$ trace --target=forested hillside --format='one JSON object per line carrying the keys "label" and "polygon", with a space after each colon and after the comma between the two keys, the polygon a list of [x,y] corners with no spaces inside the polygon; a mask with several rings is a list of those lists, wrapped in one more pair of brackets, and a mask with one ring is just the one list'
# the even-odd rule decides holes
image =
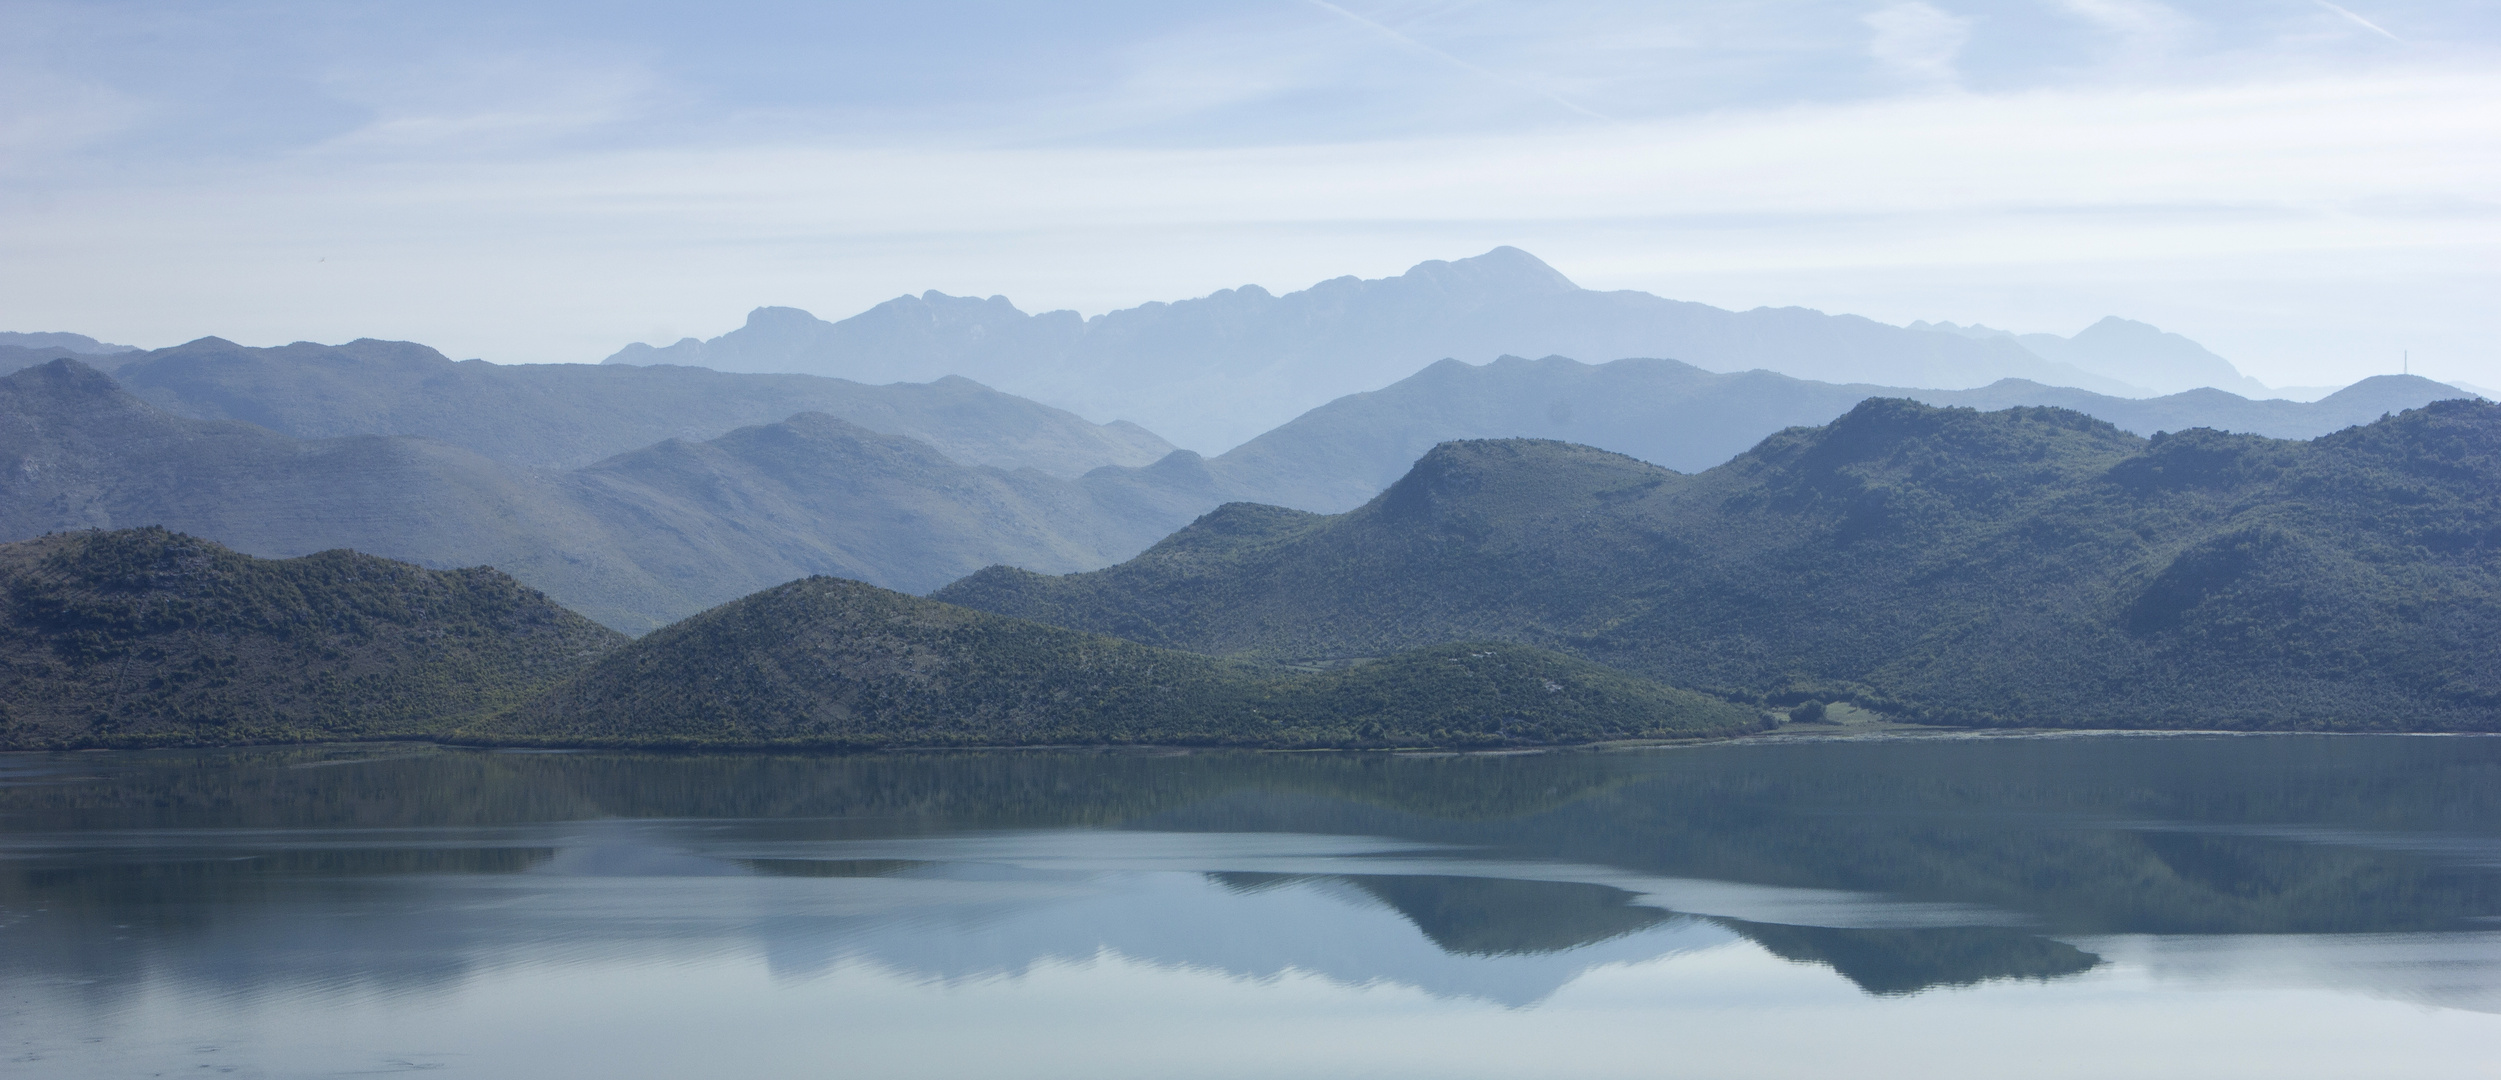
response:
{"label": "forested hillside", "polygon": [[0,748],[217,744],[431,734],[520,700],[589,663],[625,639],[485,567],[439,572],[342,550],[278,561],[253,558],[193,537],[151,528],[57,534],[0,546]]}
{"label": "forested hillside", "polygon": [[2329,729],[2501,728],[2501,405],[2450,400],[2304,443],[2194,429],[2148,441],[2067,409],[2023,408],[1987,413],[1878,399],[1823,427],[1786,430],[1722,467],[1689,476],[1590,448],[1533,440],[1454,443],[1437,448],[1379,498],[1335,518],[1228,506],[1118,568],[1054,578],[996,567],[934,594],[951,602],[1208,654],[1310,659],[1372,655],[1449,640],[1498,639],[1540,644],[1668,682],[1776,702],[1848,699],[1924,720],[1978,724]]}
{"label": "forested hillside", "polygon": [[497,365],[475,360],[455,362],[423,344],[367,339],[331,346],[306,342],[256,349],[211,337],[162,350],[80,358],[111,372],[124,389],[167,410],[196,419],[239,420],[305,439],[365,435],[417,436],[461,447],[506,464],[538,469],[573,468],[672,438],[705,441],[737,428],[782,420],[801,412],[823,412],[875,432],[919,440],[964,465],[1036,469],[1068,479],[1105,465],[1145,465],[1172,451],[1171,445],[1134,424],[1100,424],[957,377],[881,386],[801,374],[735,374],[678,366],[631,367],[572,364]]}
{"label": "forested hillside", "polygon": [[870,747],[1144,743],[1264,747],[1525,746],[1732,734],[1761,725],[1760,713],[1544,650],[1507,644],[1441,646],[1328,672],[1229,662],[979,612],[838,579],[812,577],[721,607],[628,646],[616,635],[488,568],[436,571],[346,551],[267,561],[160,528],[58,534],[0,547],[0,749],[262,743],[368,738],[427,738],[535,745]]}
{"label": "forested hillside", "polygon": [[1329,672],[1300,672],[1236,663],[981,612],[836,579],[814,577],[760,593],[660,630],[506,715],[465,729],[464,737],[532,744],[579,745],[867,747],[1137,743],[1279,747],[1431,745],[1489,747],[1725,734],[1759,727],[1759,713],[1557,654],[1514,645],[1446,645]]}

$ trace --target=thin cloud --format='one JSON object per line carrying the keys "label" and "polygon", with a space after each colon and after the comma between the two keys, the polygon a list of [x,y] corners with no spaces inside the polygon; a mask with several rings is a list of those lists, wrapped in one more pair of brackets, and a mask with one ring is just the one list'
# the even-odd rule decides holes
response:
{"label": "thin cloud", "polygon": [[1556,93],[1473,63],[1400,32],[1395,29],[1326,0],[1306,0],[1310,5],[1356,24],[1404,48],[1422,53],[1481,77],[1506,84],[1543,98],[1577,114],[1598,120],[1614,122],[1614,118],[1572,101]]}
{"label": "thin cloud", "polygon": [[2356,24],[2393,41],[2403,42],[2401,38],[2377,24],[2350,10],[2327,0],[2315,0],[2320,6]]}
{"label": "thin cloud", "polygon": [[2172,7],[2152,0],[2062,0],[2061,6],[2072,15],[2092,23],[2114,39],[2107,57],[2123,68],[2143,72],[2164,70],[2174,65],[2178,54],[2198,30],[2198,21]]}
{"label": "thin cloud", "polygon": [[[2459,375],[2501,385],[2501,315],[2490,303],[2501,244],[2501,29],[2460,17],[2422,23],[2442,48],[2399,70],[2329,13],[2292,6],[2065,0],[1987,6],[1962,0],[1553,5],[1347,0],[1124,9],[969,41],[907,18],[824,63],[810,46],[758,55],[761,14],[688,41],[677,18],[624,19],[589,38],[562,18],[486,26],[439,5],[362,7],[303,31],[298,14],[240,0],[0,2],[0,62],[38,73],[0,91],[0,327],[57,327],[150,345],[214,333],[254,342],[400,336],[499,361],[594,359],[653,324],[717,334],[757,304],[793,304],[836,317],[923,287],[1095,311],[1255,282],[1280,290],[1515,243],[1596,287],[1640,288],[1723,305],[1799,303],[1907,322],[1918,317],[2070,329],[2112,311],[2187,329],[2271,382],[2327,383],[2401,324],[2416,350],[2472,359]],[[123,32],[133,10],[185,32]]]}
{"label": "thin cloud", "polygon": [[1970,22],[1923,2],[1900,3],[1866,15],[1862,21],[1875,32],[1867,50],[1874,59],[1898,72],[1922,81],[1951,82],[1957,78],[1956,62],[1969,37]]}

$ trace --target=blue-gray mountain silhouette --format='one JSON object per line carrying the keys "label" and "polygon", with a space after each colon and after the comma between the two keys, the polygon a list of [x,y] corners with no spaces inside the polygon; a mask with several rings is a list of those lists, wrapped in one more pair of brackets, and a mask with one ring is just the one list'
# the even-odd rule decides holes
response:
{"label": "blue-gray mountain silhouette", "polygon": [[1982,326],[1914,322],[1910,328],[1950,333],[1981,340],[2013,340],[2046,360],[2065,364],[2139,387],[2147,394],[2169,394],[2209,387],[2252,396],[2270,396],[2268,386],[2239,372],[2231,363],[2193,340],[2145,323],[2110,315],[2069,338],[2047,333],[2015,334]]}
{"label": "blue-gray mountain silhouette", "polygon": [[874,382],[962,375],[1100,420],[1127,418],[1199,452],[1231,447],[1332,398],[1381,386],[1446,357],[1479,364],[1505,354],[1675,358],[1712,371],[1772,370],[1805,379],[1940,388],[1977,387],[2011,376],[2126,395],[2132,385],[2040,357],[2016,341],[1930,333],[1796,307],[1733,311],[1636,292],[1585,290],[1525,251],[1505,246],[1472,258],[1421,263],[1400,276],[1373,280],[1342,277],[1279,296],[1253,285],[1171,303],[1152,303],[1088,318],[1063,310],[1028,316],[1003,297],[904,296],[835,323],[792,308],[758,308],[743,328],[710,340],[686,339],[669,346],[630,345],[607,359],[614,364],[691,364],[727,370],[807,372]]}
{"label": "blue-gray mountain silhouette", "polygon": [[1445,360],[1383,389],[1342,397],[1211,459],[1181,451],[1148,470],[1101,470],[1090,482],[1130,481],[1145,499],[1180,508],[1246,500],[1324,513],[1353,509],[1383,490],[1434,445],[1451,440],[1517,437],[1553,438],[1595,446],[1689,473],[1719,465],[1783,428],[1824,424],[1869,397],[1896,397],[1992,410],[2025,404],[2072,408],[2141,435],[2199,427],[2292,439],[2312,438],[2438,400],[2472,395],[2416,376],[2374,376],[2316,402],[2253,400],[2210,388],[2145,400],[2116,397],[2018,379],[1960,392],[1817,382],[1761,371],[1717,374],[1671,360],[1628,359],[1593,365],[1555,356],[1535,361],[1506,356],[1483,366]]}
{"label": "blue-gray mountain silhouette", "polygon": [[710,440],[739,427],[779,421],[801,412],[821,412],[877,432],[917,439],[968,465],[1036,469],[1071,478],[1103,465],[1144,465],[1170,453],[1172,445],[1133,425],[1102,425],[959,378],[881,387],[813,376],[734,374],[683,368],[627,368],[574,364],[498,365],[475,360],[456,362],[421,344],[364,339],[333,347],[305,342],[270,348],[248,348],[214,337],[171,348],[81,360],[111,373],[124,390],[171,411],[198,419],[244,421],[300,438],[376,435],[418,436],[466,448],[507,464],[533,468],[573,468],[672,438]]}
{"label": "blue-gray mountain silhouette", "polygon": [[342,547],[439,568],[492,565],[611,627],[636,633],[782,582],[820,572],[921,592],[995,561],[1078,570],[1117,560],[1164,535],[1163,517],[1128,511],[1132,495],[1042,473],[963,464],[916,439],[876,432],[825,413],[804,413],[704,440],[670,439],[569,470],[522,467],[437,439],[369,433],[300,440],[251,423],[182,417],[140,400],[77,360],[64,359],[0,377],[0,542],[67,530],[162,525],[254,555],[283,558]]}

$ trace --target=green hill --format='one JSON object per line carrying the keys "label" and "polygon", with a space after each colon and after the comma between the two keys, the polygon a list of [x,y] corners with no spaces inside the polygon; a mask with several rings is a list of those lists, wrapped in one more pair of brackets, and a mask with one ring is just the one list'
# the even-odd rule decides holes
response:
{"label": "green hill", "polygon": [[1454,640],[1507,640],[1550,647],[1669,683],[1776,702],[1849,699],[1919,719],[1966,724],[2327,729],[2501,729],[2501,405],[2449,400],[2303,443],[2195,430],[2144,439],[2063,408],[2021,408],[1986,413],[1877,398],[1824,427],[1786,430],[1724,466],[1689,476],[1590,448],[1528,439],[1443,444],[1366,506],[1334,518],[1242,506],[1223,508],[1121,567],[1055,578],[994,567],[934,594],[950,602],[1207,654],[1307,660],[1381,653]]}
{"label": "green hill", "polygon": [[262,560],[161,528],[57,534],[0,546],[0,749],[221,744],[426,734],[527,697],[625,640],[489,568],[435,571],[342,550],[285,560]]}
{"label": "green hill", "polygon": [[656,631],[525,704],[458,733],[478,741],[557,745],[876,747],[1083,744],[1171,744],[1282,747],[1434,745],[1488,747],[1735,733],[1759,725],[1756,712],[1542,650],[1514,645],[1444,645],[1326,672],[1301,673],[1198,656],[985,613],[838,579],[813,577],[759,593]]}

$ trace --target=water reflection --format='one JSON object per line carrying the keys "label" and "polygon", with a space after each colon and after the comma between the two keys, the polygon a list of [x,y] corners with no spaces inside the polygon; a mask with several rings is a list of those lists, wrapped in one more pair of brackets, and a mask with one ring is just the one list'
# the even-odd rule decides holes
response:
{"label": "water reflection", "polygon": [[1854,929],[1749,923],[1722,919],[1722,923],[1783,959],[1824,964],[1869,994],[1908,994],[1938,986],[1963,986],[2001,979],[2044,980],[2086,972],[2099,964],[2102,958],[2065,942],[1997,927],[1958,927],[1915,929]]}
{"label": "water reflection", "polygon": [[2122,966],[2190,986],[2322,987],[2456,1009],[2501,1010],[2501,739],[2167,737],[1740,744],[1654,753],[1479,757],[1031,754],[809,758],[522,755],[410,748],[5,756],[0,770],[0,982],[30,1009],[111,1014],[165,985],[232,998],[351,992],[440,998],[500,973],[758,955],[779,979],[815,980],[862,964],[920,986],[971,987],[1104,959],[1256,983],[1315,977],[1344,988],[1403,986],[1441,1000],[1534,1009],[1588,975],[1738,949],[1817,970],[1874,999],[1925,998],[1939,988],[2046,985]]}
{"label": "water reflection", "polygon": [[[1443,951],[1463,955],[1496,956],[1558,952],[1632,934],[1669,920],[1672,912],[1637,905],[1638,894],[1607,886],[1581,883],[1433,875],[1349,875],[1335,878],[1394,909]],[[1263,887],[1299,879],[1280,875],[1216,875],[1233,886]]]}

